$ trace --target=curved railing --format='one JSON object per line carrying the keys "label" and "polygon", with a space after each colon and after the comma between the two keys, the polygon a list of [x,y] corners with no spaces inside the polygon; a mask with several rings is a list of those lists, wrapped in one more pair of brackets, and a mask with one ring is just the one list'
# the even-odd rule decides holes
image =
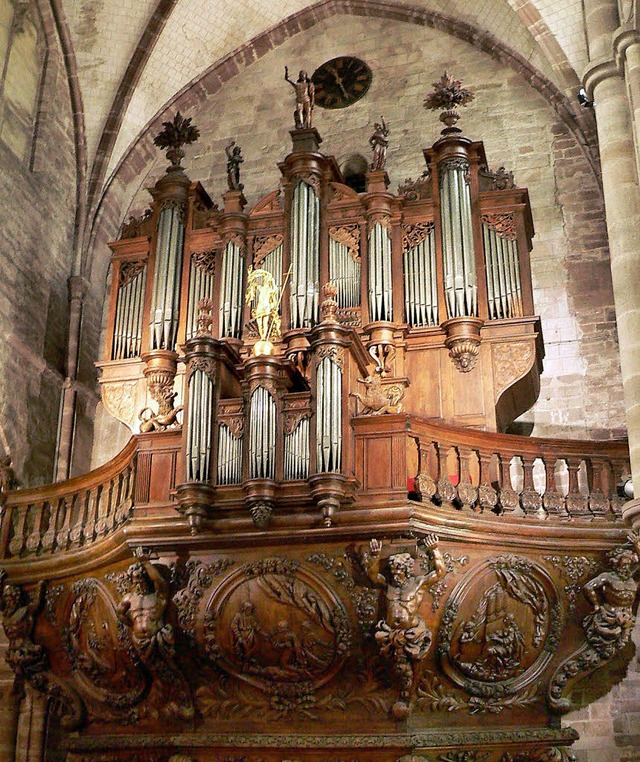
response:
{"label": "curved railing", "polygon": [[[523,437],[448,426],[407,415],[399,416],[358,418],[353,420],[356,443],[356,473],[364,492],[379,496],[393,486],[394,474],[415,478],[409,489],[417,497],[439,503],[448,503],[465,510],[534,516],[538,518],[618,520],[624,500],[620,489],[630,474],[628,443],[624,441],[597,441]],[[391,458],[389,484],[381,483],[379,458],[385,450],[385,439]],[[396,475],[396,492],[401,493],[406,489]],[[404,436],[406,447],[400,446]]]}
{"label": "curved railing", "polygon": [[36,488],[12,491],[5,495],[0,534],[0,557],[17,559],[27,556],[47,556],[58,551],[78,549],[112,533],[129,518],[133,505],[136,457],[138,442],[134,437],[115,458],[88,474],[65,481]]}

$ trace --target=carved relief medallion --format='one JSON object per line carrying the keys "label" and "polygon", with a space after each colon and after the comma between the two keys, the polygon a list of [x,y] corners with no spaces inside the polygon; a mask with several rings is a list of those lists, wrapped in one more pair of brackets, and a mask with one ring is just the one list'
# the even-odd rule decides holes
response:
{"label": "carved relief medallion", "polygon": [[451,679],[470,693],[481,696],[516,693],[537,679],[557,648],[563,618],[553,581],[545,569],[532,561],[513,555],[504,555],[487,560],[457,585],[447,603],[440,628],[438,650],[444,670]]}
{"label": "carved relief medallion", "polygon": [[333,592],[309,569],[296,562],[279,558],[270,558],[245,565],[229,575],[215,591],[208,604],[205,616],[204,637],[208,654],[223,669],[236,677],[270,693],[285,692],[289,684],[306,683],[312,691],[326,682],[337,673],[347,655],[350,645],[350,627],[345,609]]}

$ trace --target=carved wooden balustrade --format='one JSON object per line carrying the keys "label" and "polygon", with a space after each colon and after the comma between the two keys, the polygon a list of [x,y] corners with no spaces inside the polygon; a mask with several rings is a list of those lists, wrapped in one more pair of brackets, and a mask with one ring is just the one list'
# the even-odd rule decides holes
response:
{"label": "carved wooden balustrade", "polygon": [[[353,419],[356,446],[356,476],[368,497],[388,501],[390,489],[401,500],[406,490],[404,477],[416,475],[412,492],[416,498],[475,512],[506,517],[513,515],[555,520],[617,521],[621,519],[621,507],[625,501],[620,491],[630,474],[628,447],[626,441],[593,442],[584,440],[561,440],[498,434],[448,426],[411,416],[403,416],[363,417]],[[391,465],[388,473],[382,473],[377,466],[381,458],[388,458]]]}

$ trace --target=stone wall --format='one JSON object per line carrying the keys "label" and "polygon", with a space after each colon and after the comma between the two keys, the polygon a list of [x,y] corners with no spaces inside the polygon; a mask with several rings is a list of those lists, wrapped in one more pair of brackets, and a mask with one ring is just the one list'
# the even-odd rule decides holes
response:
{"label": "stone wall", "polygon": [[48,44],[48,52],[40,102],[34,127],[35,143],[22,160],[0,139],[0,225],[2,245],[0,249],[0,403],[0,451],[9,448],[20,482],[30,485],[51,482],[60,393],[62,382],[68,313],[67,282],[72,267],[72,241],[75,205],[75,166],[72,118],[66,75],[48,4],[42,3],[42,16]]}

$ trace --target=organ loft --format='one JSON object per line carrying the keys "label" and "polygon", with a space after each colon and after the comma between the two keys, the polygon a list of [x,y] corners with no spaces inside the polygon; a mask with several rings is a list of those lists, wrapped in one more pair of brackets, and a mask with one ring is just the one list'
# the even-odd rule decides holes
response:
{"label": "organ loft", "polygon": [[152,189],[149,211],[125,224],[112,249],[111,288],[100,382],[105,409],[132,430],[130,442],[112,461],[80,477],[33,489],[12,489],[7,475],[1,495],[2,621],[15,682],[13,719],[0,730],[5,748],[20,735],[20,695],[40,704],[43,724],[39,759],[73,762],[265,760],[411,762],[560,762],[571,760],[577,733],[562,718],[613,685],[613,670],[631,659],[640,539],[621,519],[630,458],[626,442],[531,438],[506,432],[537,398],[545,348],[539,319],[534,313],[529,257],[534,233],[528,191],[456,123],[474,94],[445,72],[423,104],[441,113],[442,132],[424,152],[425,170],[392,193],[386,171],[387,151],[401,131],[383,118],[372,127],[370,164],[361,191],[348,184],[313,124],[314,102],[323,89],[303,72],[291,80],[295,107],[290,149],[279,165],[281,183],[250,209],[243,194],[241,145],[227,145],[227,187],[220,208],[183,167],[199,129],[178,112],[154,140],[171,164]]}

